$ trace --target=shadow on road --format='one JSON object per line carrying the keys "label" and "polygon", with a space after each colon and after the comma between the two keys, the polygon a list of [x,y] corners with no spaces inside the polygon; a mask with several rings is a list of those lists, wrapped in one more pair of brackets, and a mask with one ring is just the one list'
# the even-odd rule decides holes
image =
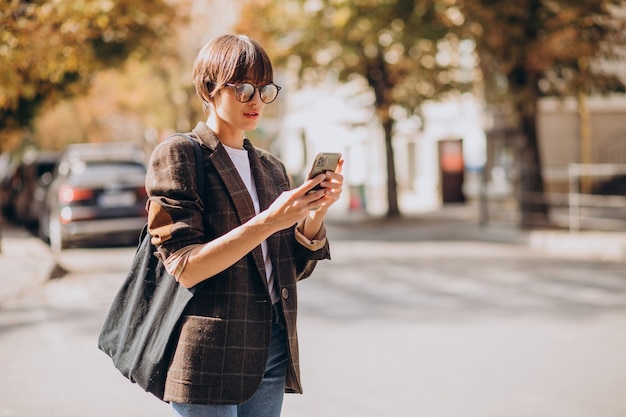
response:
{"label": "shadow on road", "polygon": [[311,279],[300,284],[300,310],[315,317],[332,320],[470,320],[478,318],[510,316],[554,316],[575,320],[589,318],[594,315],[626,310],[626,279],[622,264],[544,258],[520,248],[477,242],[388,243],[384,242],[350,242],[335,242],[332,261],[319,263]]}

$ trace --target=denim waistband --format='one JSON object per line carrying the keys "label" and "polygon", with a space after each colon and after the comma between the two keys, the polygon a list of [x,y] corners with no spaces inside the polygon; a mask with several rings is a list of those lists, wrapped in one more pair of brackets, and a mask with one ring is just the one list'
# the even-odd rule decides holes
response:
{"label": "denim waistband", "polygon": [[278,302],[272,305],[272,323],[275,324],[280,324],[284,325],[284,318],[282,308],[282,306],[280,302]]}

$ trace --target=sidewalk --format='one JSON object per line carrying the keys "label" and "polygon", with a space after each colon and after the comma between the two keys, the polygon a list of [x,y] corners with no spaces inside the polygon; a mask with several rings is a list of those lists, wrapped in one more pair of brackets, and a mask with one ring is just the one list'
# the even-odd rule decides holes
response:
{"label": "sidewalk", "polygon": [[626,231],[611,232],[595,231],[584,231],[572,233],[566,230],[542,230],[522,231],[513,223],[492,222],[486,225],[479,224],[478,208],[472,204],[444,206],[435,211],[411,215],[406,215],[402,218],[391,220],[367,217],[358,213],[350,213],[339,215],[329,215],[327,222],[331,239],[344,240],[416,241],[479,241],[496,243],[524,245],[535,251],[541,252],[548,256],[600,261],[626,262]]}
{"label": "sidewalk", "polygon": [[55,268],[56,264],[54,257],[49,248],[43,241],[26,230],[16,225],[6,222],[2,222],[2,235],[0,241],[1,248],[0,257],[0,306],[28,291],[29,289],[34,288],[48,280]]}

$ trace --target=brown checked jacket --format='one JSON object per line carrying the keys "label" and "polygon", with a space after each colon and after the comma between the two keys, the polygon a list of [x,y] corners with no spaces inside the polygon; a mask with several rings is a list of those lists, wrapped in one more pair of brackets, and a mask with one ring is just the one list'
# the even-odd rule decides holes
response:
{"label": "brown checked jacket", "polygon": [[[272,308],[268,290],[261,247],[259,246],[228,269],[200,283],[183,317],[168,373],[164,400],[184,403],[207,404],[240,404],[251,398],[261,382],[269,352]],[[149,232],[162,260],[187,245],[202,243],[221,236],[255,216],[252,200],[227,152],[204,122],[200,122],[190,135],[198,140],[202,147],[205,171],[205,202],[201,200],[196,189],[194,146],[182,136],[175,136],[159,144],[152,153],[145,185],[149,196]],[[297,300],[296,281],[310,276],[318,260],[330,259],[328,241],[318,251],[310,249],[296,240],[295,225],[269,237],[267,241],[274,273],[274,280],[279,292],[288,335],[289,363],[285,392],[301,392],[296,321]],[[244,146],[248,153],[261,208],[266,209],[282,192],[290,189],[289,179],[282,163],[268,152],[255,148],[246,138]],[[315,240],[325,240],[325,228],[321,229]]]}

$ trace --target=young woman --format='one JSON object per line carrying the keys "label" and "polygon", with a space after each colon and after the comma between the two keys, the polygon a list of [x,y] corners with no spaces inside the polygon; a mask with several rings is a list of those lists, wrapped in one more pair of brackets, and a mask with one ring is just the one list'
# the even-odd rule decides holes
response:
{"label": "young woman", "polygon": [[[215,38],[201,49],[194,63],[193,78],[197,94],[203,100],[208,116],[206,123],[200,121],[190,135],[202,145],[205,173],[205,201],[200,199],[196,184],[193,144],[178,135],[158,145],[152,154],[146,182],[149,199],[149,230],[160,258],[182,286],[195,288],[195,296],[185,313],[167,376],[165,400],[171,402],[175,416],[234,416],[267,417],[280,415],[284,392],[301,392],[296,324],[297,302],[296,281],[310,276],[318,260],[331,258],[323,220],[328,210],[340,197],[342,189],[341,161],[336,171],[322,174],[291,190],[284,164],[268,152],[255,148],[245,136],[245,132],[256,128],[265,106],[276,100],[280,87],[273,83],[273,69],[267,54],[257,42],[243,35],[226,35]],[[323,186],[320,190],[307,194],[317,183]]]}

